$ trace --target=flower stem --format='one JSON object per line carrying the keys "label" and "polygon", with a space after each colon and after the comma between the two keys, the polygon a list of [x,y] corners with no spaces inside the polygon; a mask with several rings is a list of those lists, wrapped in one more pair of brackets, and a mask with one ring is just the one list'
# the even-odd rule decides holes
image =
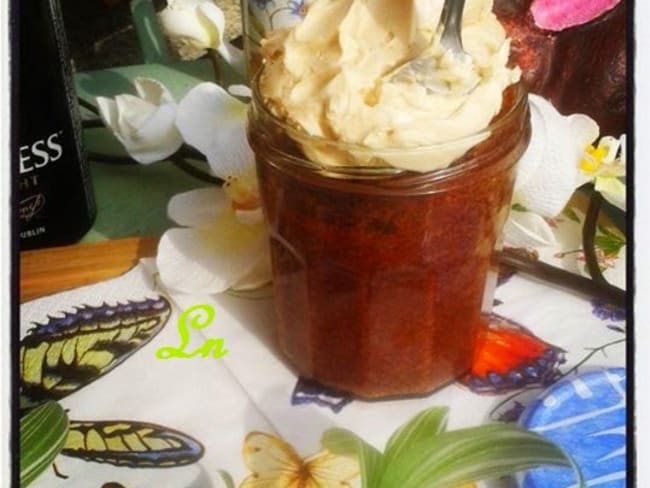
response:
{"label": "flower stem", "polygon": [[223,184],[225,182],[221,179],[213,176],[197,168],[191,164],[187,162],[184,158],[177,155],[178,153],[169,158],[170,160],[175,166],[191,176],[192,176],[199,180],[209,183],[219,185]]}
{"label": "flower stem", "polygon": [[78,102],[80,106],[98,115],[100,113],[99,112],[96,106],[80,97],[77,97]]}
{"label": "flower stem", "polygon": [[177,153],[184,158],[188,158],[193,159],[204,161],[206,157],[202,153],[193,147],[186,144],[183,144]]}
{"label": "flower stem", "polygon": [[215,82],[217,83],[221,83],[221,78],[222,72],[221,74],[220,60],[219,55],[217,51],[213,49],[207,49],[207,54],[209,58],[214,72]]}
{"label": "flower stem", "polygon": [[106,127],[101,119],[84,119],[86,120],[82,120],[82,128],[85,129],[98,128],[102,128]]}
{"label": "flower stem", "polygon": [[104,154],[88,151],[87,154],[88,159],[95,161],[99,163],[114,164],[124,165],[129,164],[136,164],[136,161],[131,158],[127,156],[123,156]]}
{"label": "flower stem", "polygon": [[626,305],[626,292],[623,290],[610,284],[605,281],[598,281],[587,278],[553,266],[548,264],[530,259],[507,249],[497,252],[497,258],[500,265],[508,266],[539,279],[548,282],[571,289],[582,294],[603,300],[613,305],[624,308]]}
{"label": "flower stem", "polygon": [[576,373],[577,374],[580,367],[585,364],[595,355],[600,352],[605,356],[607,356],[606,352],[605,352],[608,347],[626,342],[626,338],[622,338],[602,345],[595,348],[591,348],[589,353],[577,363],[570,369],[560,375],[560,378],[564,378],[570,374]]}
{"label": "flower stem", "polygon": [[603,198],[599,192],[592,192],[583,227],[582,234],[583,248],[587,269],[592,279],[598,282],[607,283],[600,268],[597,257],[594,243],[597,226],[597,222]]}
{"label": "flower stem", "polygon": [[[191,164],[185,159],[192,159],[204,161],[204,155],[191,146],[185,144],[175,153],[166,159],[170,161],[179,169],[191,176],[201,181],[221,186],[225,182],[221,178],[215,177]],[[122,165],[131,164],[135,164],[138,162],[127,156],[104,154],[88,151],[87,155],[89,159],[100,163]]]}

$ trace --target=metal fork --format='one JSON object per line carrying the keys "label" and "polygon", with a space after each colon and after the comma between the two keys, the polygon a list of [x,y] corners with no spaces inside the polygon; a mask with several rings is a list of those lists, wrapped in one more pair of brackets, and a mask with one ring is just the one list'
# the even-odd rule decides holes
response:
{"label": "metal fork", "polygon": [[[480,78],[476,77],[466,86],[453,88],[446,82],[435,77],[435,61],[433,56],[425,58],[410,60],[392,71],[388,76],[392,80],[398,81],[405,78],[412,79],[426,88],[428,92],[443,94],[461,94],[470,92],[478,83]],[[440,43],[456,59],[461,62],[472,62],[471,58],[463,49],[461,36],[462,16],[466,0],[445,0],[438,25],[438,29],[442,28]]]}

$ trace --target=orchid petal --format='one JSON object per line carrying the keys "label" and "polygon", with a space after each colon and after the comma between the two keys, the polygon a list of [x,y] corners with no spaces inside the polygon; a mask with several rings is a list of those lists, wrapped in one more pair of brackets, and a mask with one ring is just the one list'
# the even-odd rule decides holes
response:
{"label": "orchid petal", "polygon": [[579,170],[578,165],[586,146],[598,136],[598,125],[586,115],[579,114],[563,117],[547,100],[535,95],[529,95],[532,129],[531,144],[519,163],[514,192],[516,200],[532,212],[549,217],[555,216],[560,213],[579,184]]}
{"label": "orchid petal", "polygon": [[605,136],[600,139],[598,146],[600,147],[604,147],[608,150],[604,158],[603,156],[602,163],[605,164],[609,164],[614,161],[619,149],[620,145],[620,140],[611,136]]}
{"label": "orchid petal", "polygon": [[206,155],[209,165],[216,176],[225,179],[229,176],[242,174],[252,167],[254,160],[254,156],[246,137],[246,117],[247,105],[230,95],[221,86],[206,82],[198,85],[188,92],[179,105],[177,113],[176,124],[185,141]]}
{"label": "orchid petal", "polygon": [[237,283],[233,284],[231,288],[235,290],[249,290],[259,288],[271,282],[272,278],[272,273],[270,253],[268,247],[261,253],[254,267],[250,271],[250,272],[241,278]]}
{"label": "orchid petal", "polygon": [[197,21],[195,12],[191,10],[183,11],[167,8],[160,12],[159,17],[165,33],[169,38],[184,38],[198,47],[206,48],[210,45],[211,39],[210,35],[202,27]]}
{"label": "orchid petal", "polygon": [[235,217],[234,212],[225,212],[214,224],[195,228],[171,229],[164,233],[160,241],[156,261],[162,282],[169,288],[189,294],[198,293],[212,294],[225,291],[251,273],[258,264],[258,260],[268,242],[265,225],[253,226],[242,225]]}
{"label": "orchid petal", "polygon": [[171,104],[164,104],[156,109],[154,113],[131,136],[126,139],[128,142],[125,146],[131,157],[142,164],[146,164],[162,160],[172,155],[179,149],[183,142],[180,134],[174,124],[176,109],[175,105]]}
{"label": "orchid petal", "polygon": [[155,80],[144,78],[136,78],[134,84],[139,96],[128,94],[117,95],[113,100],[102,97],[97,97],[97,105],[104,124],[108,127],[132,158],[143,164],[147,164],[165,159],[177,151],[183,143],[180,132],[175,127],[176,106],[170,93],[164,86]]}
{"label": "orchid petal", "polygon": [[576,179],[576,187],[579,187],[587,183],[591,182],[594,178],[593,174],[590,174],[583,171],[579,171],[577,176]]}
{"label": "orchid petal", "polygon": [[224,59],[241,73],[244,74],[245,59],[242,51],[236,48],[224,39],[226,19],[223,10],[210,0],[172,0],[159,16],[163,29],[182,59],[191,60],[196,59],[205,53],[206,49],[216,49]]}
{"label": "orchid petal", "polygon": [[168,89],[160,82],[154,79],[142,77],[136,77],[133,83],[140,98],[156,106],[166,103],[174,103],[173,97]]}
{"label": "orchid petal", "polygon": [[517,163],[517,175],[515,185],[515,191],[520,187],[525,187],[531,179],[533,179],[543,163],[543,157],[548,136],[548,132],[545,121],[544,112],[550,110],[549,106],[550,104],[540,97],[530,94],[529,97],[529,105],[531,125],[531,135],[528,146],[523,155]]}
{"label": "orchid petal", "polygon": [[236,84],[234,85],[230,85],[227,90],[231,95],[238,97],[244,98],[248,98],[248,99],[252,98],[252,90],[248,86],[240,84]]}
{"label": "orchid petal", "polygon": [[595,180],[595,190],[601,193],[604,199],[621,210],[626,211],[626,185],[616,177],[597,177]]}
{"label": "orchid petal", "polygon": [[215,4],[211,2],[203,2],[198,7],[199,18],[206,23],[211,24],[218,34],[218,42],[214,47],[224,60],[239,72],[243,74],[244,64],[245,66],[244,52],[231,44],[226,40],[224,36],[226,32],[226,17],[221,9]]}
{"label": "orchid petal", "polygon": [[177,49],[181,58],[191,60],[199,57],[209,48],[217,48],[220,41],[220,30],[216,25],[200,13],[199,7],[205,3],[213,3],[208,0],[171,0],[168,5],[159,15],[160,22],[165,33],[169,38],[171,42]]}
{"label": "orchid petal", "polygon": [[509,217],[504,226],[504,243],[509,246],[516,247],[529,247],[552,246],[556,244],[556,238],[551,227],[541,216],[531,212],[525,211],[511,211]]}
{"label": "orchid petal", "polygon": [[205,1],[198,4],[196,8],[197,17],[205,29],[210,29],[214,34],[214,38],[209,47],[215,49],[219,49],[224,44],[225,22],[225,16],[223,12],[216,4],[211,1]]}
{"label": "orchid petal", "polygon": [[246,59],[244,53],[244,51],[234,46],[230,43],[226,41],[221,43],[217,51],[221,56],[235,71],[241,75],[246,75]]}
{"label": "orchid petal", "polygon": [[103,123],[107,127],[115,134],[118,123],[118,114],[117,105],[115,101],[109,98],[103,97],[96,97],[96,104],[101,118]]}
{"label": "orchid petal", "polygon": [[235,210],[236,218],[242,223],[248,225],[255,225],[264,222],[264,215],[261,207],[251,210]]}
{"label": "orchid petal", "polygon": [[180,225],[189,227],[207,225],[216,221],[225,211],[231,207],[231,201],[220,187],[215,187],[193,190],[175,195],[169,200],[167,211],[169,218]]}
{"label": "orchid petal", "polygon": [[600,132],[598,124],[589,116],[582,114],[573,114],[567,117],[568,125],[568,134],[565,131],[565,135],[570,135],[575,138],[580,156],[582,156],[584,149],[598,138]]}
{"label": "orchid petal", "polygon": [[127,138],[127,135],[138,129],[151,115],[156,110],[156,106],[136,96],[129,94],[123,94],[115,97],[115,101],[118,114],[117,125],[114,129],[123,137]]}

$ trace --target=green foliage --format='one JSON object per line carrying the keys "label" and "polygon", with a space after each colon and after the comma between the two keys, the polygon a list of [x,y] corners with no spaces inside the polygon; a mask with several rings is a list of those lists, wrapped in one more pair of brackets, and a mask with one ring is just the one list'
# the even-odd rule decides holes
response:
{"label": "green foliage", "polygon": [[235,488],[235,483],[232,477],[227,471],[223,470],[218,470],[217,472],[220,477],[222,480],[226,488]]}
{"label": "green foliage", "polygon": [[[435,407],[426,410],[417,415],[412,419],[396,430],[387,442],[384,454],[386,459],[397,460],[408,458],[411,446],[425,444],[431,439],[445,432],[447,427],[448,409],[441,407]],[[391,475],[388,473],[384,473],[384,478]],[[383,463],[384,471],[388,463]]]}
{"label": "green foliage", "polygon": [[562,214],[571,220],[575,222],[580,223],[581,221],[574,209],[568,206],[563,210]]}
{"label": "green foliage", "polygon": [[[192,88],[203,81],[215,81],[215,75],[211,62],[207,59],[201,59],[191,62],[171,62],[167,64],[154,63],[107,68],[102,70],[81,72],[74,75],[75,89],[78,96],[89,104],[95,105],[95,98],[99,96],[112,97],[125,93],[136,94],[133,82],[137,77],[155,78],[167,88],[177,102]],[[230,76],[226,79],[231,83],[236,79],[234,73],[226,72]],[[227,65],[223,63],[225,71]]]}
{"label": "green foliage", "polygon": [[324,447],[334,454],[344,456],[357,457],[359,462],[362,482],[362,488],[373,488],[378,486],[381,464],[382,455],[379,451],[352,432],[344,429],[333,428],[325,431],[322,437],[321,442]]}
{"label": "green foliage", "polygon": [[49,466],[62,449],[68,434],[69,423],[67,415],[63,408],[56,401],[49,401],[30,410],[20,418],[19,439],[20,465],[20,488],[27,486]]}
{"label": "green foliage", "polygon": [[598,248],[602,249],[605,254],[611,256],[617,256],[622,248],[626,243],[625,239],[609,230],[607,227],[600,225],[598,227],[599,234],[595,236],[594,243]]}
{"label": "green foliage", "polygon": [[152,0],[130,0],[130,6],[132,15],[132,19],[145,63],[165,63],[169,62],[169,55],[167,49],[166,43],[157,20],[157,15]]}
{"label": "green foliage", "polygon": [[528,212],[528,209],[524,206],[518,203],[514,203],[511,207],[511,208],[513,211],[524,212]]}
{"label": "green foliage", "polygon": [[335,454],[359,457],[363,488],[454,488],[480,480],[497,478],[543,465],[551,465],[573,467],[579,479],[579,486],[585,486],[581,474],[573,462],[560,448],[540,435],[514,425],[498,423],[446,432],[448,408],[434,407],[422,412],[399,428],[390,438],[383,454],[351,432],[341,429],[331,429],[325,432],[322,439],[323,446]]}

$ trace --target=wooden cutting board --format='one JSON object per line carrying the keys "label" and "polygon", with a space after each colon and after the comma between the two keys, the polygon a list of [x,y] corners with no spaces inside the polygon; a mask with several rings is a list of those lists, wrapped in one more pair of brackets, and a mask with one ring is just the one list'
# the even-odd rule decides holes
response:
{"label": "wooden cutting board", "polygon": [[155,256],[159,237],[139,237],[113,240],[96,243],[82,244],[20,252],[20,303],[54,293],[94,283],[121,275],[133,267],[143,257]]}

